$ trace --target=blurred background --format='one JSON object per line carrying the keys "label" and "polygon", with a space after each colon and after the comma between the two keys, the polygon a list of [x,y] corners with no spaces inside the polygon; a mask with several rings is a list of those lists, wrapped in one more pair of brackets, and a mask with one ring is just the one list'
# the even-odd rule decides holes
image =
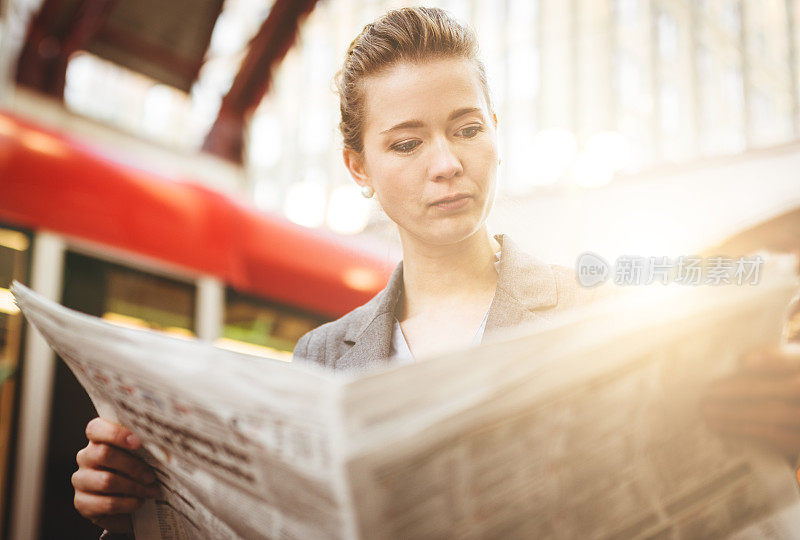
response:
{"label": "blurred background", "polygon": [[[300,334],[365,302],[381,288],[400,255],[396,230],[372,200],[364,200],[342,166],[337,101],[332,82],[350,41],[364,25],[391,8],[419,3],[377,0],[0,0],[0,533],[7,538],[91,538],[100,532],[72,509],[71,475],[76,451],[84,445],[83,427],[94,411],[76,381],[35,333],[27,331],[7,289],[14,278],[70,307],[121,324],[214,341],[217,345],[287,359]],[[579,253],[589,250],[613,260],[617,255],[666,256],[800,250],[800,0],[429,0],[477,29],[499,120],[502,162],[496,205],[489,224],[493,233],[505,232],[540,259],[572,266]]]}

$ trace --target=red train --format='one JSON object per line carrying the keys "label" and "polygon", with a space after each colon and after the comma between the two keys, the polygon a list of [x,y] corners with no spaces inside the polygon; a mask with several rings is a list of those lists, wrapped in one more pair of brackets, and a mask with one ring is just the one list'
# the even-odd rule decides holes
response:
{"label": "red train", "polygon": [[383,287],[395,262],[366,253],[332,236],[308,230],[259,211],[196,183],[170,179],[114,161],[101,149],[66,135],[50,130],[0,110],[0,376],[0,504],[3,510],[0,532],[8,538],[87,538],[98,531],[73,511],[70,478],[76,450],[85,445],[83,425],[95,412],[72,376],[34,333],[27,333],[6,289],[13,278],[25,283],[68,306],[122,324],[141,326],[217,341],[222,346],[243,348],[286,357],[302,333],[365,302]]}

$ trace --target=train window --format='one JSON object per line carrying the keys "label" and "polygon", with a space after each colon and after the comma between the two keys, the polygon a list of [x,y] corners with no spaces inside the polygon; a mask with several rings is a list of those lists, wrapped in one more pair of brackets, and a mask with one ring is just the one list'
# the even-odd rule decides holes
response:
{"label": "train window", "polygon": [[64,305],[85,313],[99,317],[113,323],[125,326],[155,330],[181,337],[194,337],[195,286],[190,283],[148,273],[125,266],[104,261],[68,250],[65,268]]}
{"label": "train window", "polygon": [[220,347],[283,360],[291,361],[291,353],[296,343],[303,334],[325,322],[326,318],[303,312],[294,308],[271,303],[228,289],[226,293],[226,302],[222,337],[215,343]]}
{"label": "train window", "polygon": [[109,269],[107,277],[107,295],[102,317],[111,322],[122,325],[157,330],[181,337],[193,337],[195,298],[195,288],[191,285],[160,277],[149,275],[124,268],[117,267]]}
{"label": "train window", "polygon": [[10,468],[9,463],[14,421],[14,412],[16,400],[16,385],[22,337],[22,315],[14,303],[9,288],[13,280],[26,282],[30,243],[30,237],[22,232],[6,228],[0,227],[0,531],[4,530],[3,518],[6,514],[6,510]]}

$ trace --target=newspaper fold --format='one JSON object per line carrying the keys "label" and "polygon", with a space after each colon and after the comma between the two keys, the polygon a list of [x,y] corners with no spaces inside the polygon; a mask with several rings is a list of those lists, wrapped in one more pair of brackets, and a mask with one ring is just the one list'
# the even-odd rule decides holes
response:
{"label": "newspaper fold", "polygon": [[66,309],[17,283],[11,288],[22,311],[73,371],[103,417],[127,426],[145,443],[142,455],[155,470],[164,494],[138,511],[134,520],[137,539],[252,538],[800,538],[800,499],[792,470],[781,458],[745,442],[718,438],[706,429],[697,413],[706,383],[735,369],[743,352],[778,343],[784,310],[797,286],[792,260],[774,259],[767,264],[759,286],[697,287],[660,286],[614,301],[605,301],[563,315],[543,330],[515,329],[495,342],[413,364],[352,375],[333,373],[298,361],[290,364],[223,350],[206,343],[124,328]]}

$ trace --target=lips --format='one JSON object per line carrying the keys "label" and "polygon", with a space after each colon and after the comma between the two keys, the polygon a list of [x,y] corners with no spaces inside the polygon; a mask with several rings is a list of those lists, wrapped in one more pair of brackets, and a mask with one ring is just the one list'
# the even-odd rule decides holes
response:
{"label": "lips", "polygon": [[466,193],[459,193],[442,198],[431,203],[431,206],[438,205],[447,205],[456,201],[470,197],[470,195]]}

